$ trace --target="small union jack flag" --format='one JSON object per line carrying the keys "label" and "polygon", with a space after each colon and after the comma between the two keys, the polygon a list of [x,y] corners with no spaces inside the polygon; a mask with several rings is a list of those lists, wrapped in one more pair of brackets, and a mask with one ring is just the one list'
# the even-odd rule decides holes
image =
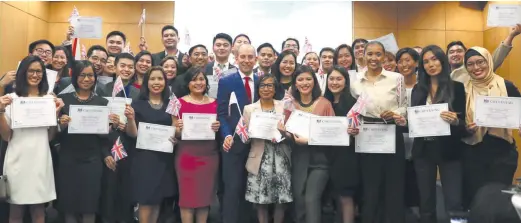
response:
{"label": "small union jack flag", "polygon": [[118,76],[114,84],[112,95],[113,98],[117,96],[116,95],[120,92],[124,90],[124,86],[122,80],[120,76]]}
{"label": "small union jack flag", "polygon": [[353,128],[357,128],[360,124],[361,123],[360,119],[360,115],[364,113],[365,113],[365,108],[368,103],[369,103],[369,99],[368,94],[364,92],[358,97],[357,101],[349,111],[347,114],[348,122],[349,122],[349,126]]}
{"label": "small union jack flag", "polygon": [[213,74],[214,80],[216,80],[217,81],[221,79],[222,75],[222,71],[219,67],[215,67],[213,68],[214,70],[214,76]]}
{"label": "small union jack flag", "polygon": [[305,38],[304,51],[305,53],[312,52],[312,46],[309,40],[308,39],[307,35]]}
{"label": "small union jack flag", "polygon": [[71,14],[68,19],[69,22],[71,22],[75,19],[80,16],[79,13],[78,9],[74,6],[73,10]]}
{"label": "small union jack flag", "polygon": [[247,142],[249,138],[247,129],[246,124],[242,116],[238,123],[236,127],[235,132],[240,138],[243,143],[245,143]]}
{"label": "small union jack flag", "polygon": [[138,25],[138,27],[139,27],[143,26],[141,25],[145,23],[146,15],[146,9],[143,9]]}
{"label": "small union jack flag", "polygon": [[181,107],[181,104],[177,97],[176,97],[174,93],[172,93],[172,95],[170,98],[169,104],[168,105],[166,109],[166,113],[168,113],[174,116],[179,116],[179,112]]}
{"label": "small union jack flag", "polygon": [[294,99],[290,92],[286,90],[285,93],[284,98],[282,100],[284,107],[284,109],[289,111],[293,111],[295,108],[293,104],[293,101]]}
{"label": "small union jack flag", "polygon": [[118,138],[113,146],[111,150],[111,153],[113,157],[116,162],[123,159],[128,156],[127,152],[126,152],[122,143],[121,142],[120,137],[118,137]]}

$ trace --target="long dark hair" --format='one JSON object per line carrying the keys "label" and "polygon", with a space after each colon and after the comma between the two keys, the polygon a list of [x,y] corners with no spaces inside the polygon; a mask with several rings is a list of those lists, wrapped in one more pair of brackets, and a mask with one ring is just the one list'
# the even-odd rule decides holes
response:
{"label": "long dark hair", "polygon": [[292,75],[290,76],[295,76],[297,68],[297,57],[292,51],[288,50],[281,52],[274,64],[273,64],[271,68],[271,72],[277,79],[280,82],[282,74],[280,70],[280,65],[282,61],[285,56],[289,55],[293,56],[293,57],[295,61],[295,69]]}
{"label": "long dark hair", "polygon": [[418,69],[418,82],[417,84],[421,93],[422,99],[427,97],[429,95],[431,87],[431,78],[426,71],[424,67],[423,56],[428,52],[433,53],[436,58],[440,61],[442,68],[441,72],[436,76],[438,82],[438,86],[436,94],[432,97],[432,103],[448,103],[450,109],[452,108],[451,104],[454,98],[453,87],[453,83],[450,76],[451,70],[447,55],[445,53],[439,46],[433,45],[429,45],[423,49],[422,53],[420,57]]}
{"label": "long dark hair", "polygon": [[352,58],[352,62],[350,66],[349,67],[350,70],[355,70],[357,69],[356,64],[356,60],[354,57],[354,53],[352,48],[346,44],[341,44],[335,49],[334,54],[333,64],[334,66],[338,65],[339,53],[340,50],[346,48],[350,54]]}
{"label": "long dark hair", "polygon": [[18,96],[27,97],[29,92],[29,85],[27,81],[27,76],[30,65],[35,62],[39,63],[41,67],[42,71],[42,77],[40,82],[38,86],[39,95],[42,96],[47,94],[49,87],[47,79],[46,69],[42,60],[37,56],[32,56],[32,55],[24,58],[21,62],[16,74],[15,87],[15,92]]}
{"label": "long dark hair", "polygon": [[[329,82],[329,77],[332,72],[335,71],[339,72],[344,78],[345,82],[345,85],[343,90],[341,91],[338,104],[335,108],[335,112],[337,116],[342,115],[347,115],[348,112],[351,108],[356,102],[356,99],[351,95],[350,86],[350,77],[348,71],[344,70],[346,69],[341,66],[337,65],[335,65],[332,69],[327,75],[327,79]],[[333,105],[334,103],[334,96],[329,87],[326,87],[324,97],[329,100]]]}
{"label": "long dark hair", "polygon": [[163,90],[161,93],[161,100],[166,103],[169,99],[170,90],[168,88],[166,76],[164,71],[162,67],[158,66],[152,66],[145,74],[143,80],[142,86],[140,90],[139,99],[142,100],[149,100],[149,97],[150,91],[148,87],[148,83],[152,72],[156,71],[160,71],[161,72],[165,82],[165,85]]}
{"label": "long dark hair", "polygon": [[[55,49],[54,54],[59,51],[63,51],[65,55],[67,62],[61,70],[57,70],[60,76],[60,78],[67,77],[70,75],[69,70],[73,68],[74,64],[71,60],[72,57],[68,49],[63,46],[56,46]],[[48,64],[47,67],[49,69],[55,69],[52,67],[52,63],[50,64]]]}
{"label": "long dark hair", "polygon": [[314,101],[320,97],[322,93],[322,92],[318,83],[317,77],[316,77],[315,73],[311,67],[306,65],[302,65],[295,71],[296,75],[293,75],[292,80],[291,91],[291,95],[299,102],[301,102],[301,98],[300,93],[297,88],[296,85],[296,81],[297,77],[301,75],[301,74],[308,73],[312,76],[314,84],[311,94],[312,98],[312,101]]}
{"label": "long dark hair", "polygon": [[98,75],[94,71],[94,66],[91,62],[86,60],[81,60],[83,61],[74,61],[74,65],[72,74],[71,79],[72,85],[76,88],[74,89],[79,90],[78,80],[80,75],[85,68],[91,67],[93,71],[94,75],[94,79],[95,78],[92,86],[90,90],[94,90],[96,86],[97,80]]}

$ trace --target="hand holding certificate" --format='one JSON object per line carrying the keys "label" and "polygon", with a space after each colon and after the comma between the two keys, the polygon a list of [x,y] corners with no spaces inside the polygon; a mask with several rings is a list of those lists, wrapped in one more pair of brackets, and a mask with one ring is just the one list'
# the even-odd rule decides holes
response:
{"label": "hand holding certificate", "polygon": [[175,128],[171,126],[157,125],[148,123],[140,122],[139,124],[137,141],[136,144],[136,148],[141,149],[155,151],[159,152],[172,153],[173,151],[173,145],[170,139],[175,133]]}
{"label": "hand holding certificate", "polygon": [[120,122],[125,123],[127,123],[127,120],[125,115],[124,112],[127,104],[131,104],[132,103],[132,99],[130,98],[114,97],[116,98],[108,97],[103,97],[109,101],[108,105],[107,105],[110,109],[110,114],[115,114],[119,116],[120,120]]}
{"label": "hand holding certificate", "polygon": [[100,17],[77,17],[73,22],[72,20],[72,24],[74,27],[74,33],[73,38],[77,38],[98,39],[102,38],[102,18]]}
{"label": "hand holding certificate", "polygon": [[474,121],[478,127],[479,126],[497,128],[518,129],[520,125],[521,116],[520,111],[521,113],[520,105],[521,107],[521,98],[509,97],[499,97],[483,96],[479,96],[475,98]]}
{"label": "hand holding certificate", "polygon": [[316,116],[310,118],[309,133],[309,145],[339,146],[349,146],[350,141],[350,137],[347,132],[348,126],[348,121],[346,117],[320,117]]}
{"label": "hand holding certificate", "polygon": [[360,153],[366,153],[389,154],[394,154],[396,150],[396,126],[389,124],[365,124],[360,127],[359,133],[356,137],[355,144],[355,152]]}
{"label": "hand holding certificate", "polygon": [[74,105],[70,105],[70,114],[71,120],[68,124],[68,134],[108,134],[109,130],[109,108],[105,106],[90,106]]}
{"label": "hand holding certificate", "polygon": [[300,137],[309,138],[309,130],[310,118],[314,116],[313,114],[304,112],[298,110],[294,110],[291,114],[289,118],[286,123],[286,130],[291,133],[296,134]]}
{"label": "hand holding certificate", "polygon": [[512,5],[494,4],[490,4],[489,6],[487,18],[487,26],[492,27],[507,27],[514,26],[517,24],[521,24],[521,5]]}
{"label": "hand holding certificate", "polygon": [[440,115],[442,111],[448,111],[448,103],[442,104],[436,104],[421,106],[409,107],[407,108],[409,132],[409,138],[421,137],[444,136],[451,134],[450,129],[450,124],[442,119]]}
{"label": "hand holding certificate", "polygon": [[253,138],[269,140],[275,139],[277,141],[281,140],[282,136],[278,130],[277,125],[279,121],[283,120],[283,116],[281,114],[277,114],[264,112],[255,112],[251,114],[250,120],[248,125],[248,129],[250,138]]}
{"label": "hand holding certificate", "polygon": [[56,103],[54,98],[50,97],[19,97],[13,99],[11,106],[11,129],[21,128],[38,127],[56,126],[57,124]]}
{"label": "hand holding certificate", "polygon": [[212,124],[216,121],[216,114],[205,114],[187,113],[183,113],[182,117],[183,125],[181,136],[181,140],[215,140],[215,133],[211,128]]}

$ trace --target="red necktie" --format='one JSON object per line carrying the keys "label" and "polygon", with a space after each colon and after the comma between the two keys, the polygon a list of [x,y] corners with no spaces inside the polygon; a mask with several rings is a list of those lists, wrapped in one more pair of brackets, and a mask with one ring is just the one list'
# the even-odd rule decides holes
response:
{"label": "red necktie", "polygon": [[245,80],[244,85],[246,93],[247,96],[249,101],[247,102],[249,103],[253,102],[252,101],[251,89],[249,83],[250,77],[246,76],[245,75],[244,80]]}

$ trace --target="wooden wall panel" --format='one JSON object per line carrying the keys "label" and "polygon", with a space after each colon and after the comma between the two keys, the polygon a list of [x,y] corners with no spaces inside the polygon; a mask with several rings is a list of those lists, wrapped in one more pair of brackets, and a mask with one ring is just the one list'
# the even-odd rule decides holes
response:
{"label": "wooden wall panel", "polygon": [[174,16],[174,7],[173,2],[143,2],[142,7],[148,12],[155,12],[153,13],[147,13],[146,18],[147,23],[150,24],[162,24],[164,23],[169,24],[173,24]]}
{"label": "wooden wall panel", "polygon": [[28,10],[28,1],[4,1],[4,3],[9,5],[22,11],[27,12]]}
{"label": "wooden wall panel", "polygon": [[483,33],[482,31],[446,31],[445,34],[446,38],[445,39],[446,41],[442,48],[445,49],[445,48],[450,42],[458,40],[463,42],[467,47],[476,46],[483,46],[484,42]]}
{"label": "wooden wall panel", "polygon": [[102,17],[104,23],[138,23],[142,11],[141,6],[141,2],[136,2],[110,1],[105,2],[75,1],[68,1],[64,2],[52,2],[50,9],[52,13],[48,22],[67,22],[74,6],[77,8],[81,16],[98,16]]}
{"label": "wooden wall panel", "polygon": [[416,29],[439,30],[445,30],[446,19],[445,16],[446,13],[445,8],[445,2],[435,2],[410,1],[406,2],[398,2],[397,4],[398,12],[397,16],[398,20],[398,29]]}
{"label": "wooden wall panel", "polygon": [[27,19],[28,19],[27,28],[28,28],[27,33],[27,39],[26,44],[27,46],[32,42],[36,40],[43,39],[48,39],[48,23],[38,18],[32,16],[28,16]]}
{"label": "wooden wall panel", "polygon": [[397,2],[380,2],[358,1],[353,1],[354,23],[354,28],[397,28],[397,12],[398,14],[397,6]]}
{"label": "wooden wall panel", "polygon": [[[161,31],[164,25],[165,24],[146,24],[145,29],[145,34],[146,32],[145,38],[147,38],[148,47],[148,51],[155,53],[162,51],[164,51],[164,47],[162,43]],[[137,47],[138,43],[137,41],[134,45]],[[182,42],[178,43],[181,44]]]}
{"label": "wooden wall panel", "polygon": [[[13,7],[11,4],[7,4],[4,2],[0,12],[0,31],[3,35],[0,35],[0,42],[4,43],[0,49],[0,73],[4,73],[10,70],[16,69],[17,63],[28,54],[27,50],[28,50],[27,40],[28,34],[28,14],[18,8]],[[20,2],[13,4],[22,7],[28,5]]]}
{"label": "wooden wall panel", "polygon": [[476,31],[483,32],[483,22],[482,11],[476,7],[469,8],[471,2],[467,2],[465,6],[461,6],[459,2],[453,2],[447,1],[449,2],[445,2],[446,8],[446,30],[465,31]]}
{"label": "wooden wall panel", "polygon": [[442,47],[445,43],[445,31],[435,30],[399,30],[398,36],[397,38],[398,46],[402,48],[403,47],[412,47],[418,45],[423,47],[429,45],[434,44]]}
{"label": "wooden wall panel", "polygon": [[396,39],[397,31],[399,30],[395,29],[378,29],[358,28],[354,28],[354,36],[353,40],[357,38],[373,39],[386,35],[390,33],[394,33]]}
{"label": "wooden wall panel", "polygon": [[46,22],[49,20],[49,8],[50,2],[38,1],[29,1],[28,4],[28,13]]}

